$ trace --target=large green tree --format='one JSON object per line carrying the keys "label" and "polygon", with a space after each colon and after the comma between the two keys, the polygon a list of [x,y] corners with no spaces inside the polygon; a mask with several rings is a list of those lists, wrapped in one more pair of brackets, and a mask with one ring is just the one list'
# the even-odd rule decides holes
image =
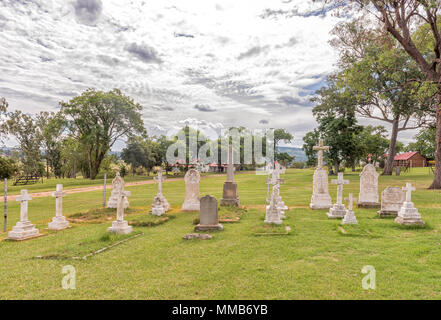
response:
{"label": "large green tree", "polygon": [[86,178],[95,179],[99,171],[101,163],[108,152],[117,140],[135,135],[141,135],[145,134],[145,130],[141,116],[142,106],[129,97],[124,95],[120,90],[115,89],[108,92],[98,91],[94,89],[88,89],[81,95],[72,99],[68,102],[61,102],[61,112],[67,117],[69,129],[79,142],[87,157],[87,172],[85,172]]}
{"label": "large green tree", "polygon": [[431,127],[425,128],[422,130],[414,137],[415,141],[407,145],[405,149],[410,152],[413,151],[418,151],[419,153],[427,158],[432,159],[434,158],[436,149],[436,130],[435,125]]}
{"label": "large green tree", "polygon": [[361,132],[362,128],[357,122],[354,105],[355,104],[354,97],[339,89],[336,84],[336,79],[333,75],[328,78],[328,86],[317,91],[317,96],[311,100],[317,104],[312,111],[319,125],[318,130],[325,141],[331,148],[327,154],[327,158],[334,166],[335,172],[338,172],[341,163],[354,167],[357,160],[359,159],[360,153],[357,135]]}
{"label": "large green tree", "polygon": [[434,97],[436,109],[436,136],[435,169],[434,179],[430,187],[433,189],[441,189],[441,35],[440,24],[441,0],[354,0],[350,1],[340,0],[327,0],[327,2],[331,2],[340,8],[359,11],[364,9],[364,13],[377,20],[383,28],[384,32],[384,37],[392,36],[418,66],[420,70],[424,75],[422,93]]}
{"label": "large green tree", "polygon": [[356,111],[359,116],[377,120],[390,124],[391,128],[390,140],[387,157],[383,172],[384,175],[392,175],[397,140],[399,132],[406,130],[418,128],[428,122],[429,112],[432,106],[431,99],[422,99],[414,93],[419,90],[421,83],[416,79],[421,79],[422,75],[417,65],[398,44],[392,37],[380,40],[381,30],[373,29],[366,29],[364,18],[351,22],[338,25],[334,30],[335,37],[331,43],[341,52],[340,65],[344,69],[339,75],[340,85],[351,95],[356,99]]}
{"label": "large green tree", "polygon": [[[62,142],[64,138],[64,133],[66,125],[65,117],[59,112],[57,113],[44,111],[37,114],[37,123],[40,128],[42,136],[42,143],[45,159],[46,157],[47,169],[50,167],[54,175],[58,178],[62,176],[62,161],[61,156]],[[47,170],[47,176],[49,179],[49,170]]]}
{"label": "large green tree", "polygon": [[10,134],[12,134],[17,140],[19,144],[20,154],[24,173],[30,175],[42,175],[41,149],[43,137],[40,126],[38,125],[38,121],[31,115],[25,114],[18,110],[8,114],[7,126]]}

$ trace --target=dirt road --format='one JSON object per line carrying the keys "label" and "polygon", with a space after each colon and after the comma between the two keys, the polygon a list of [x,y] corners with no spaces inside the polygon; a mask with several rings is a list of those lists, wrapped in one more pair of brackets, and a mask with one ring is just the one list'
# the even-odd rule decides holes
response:
{"label": "dirt road", "polygon": [[[94,191],[103,190],[103,186],[91,186],[89,187],[78,188],[63,190],[68,194],[72,194],[86,192]],[[145,181],[130,182],[125,184],[125,187],[135,186],[142,185],[153,184],[158,183],[154,180],[147,180]],[[30,194],[33,198],[47,197],[51,196],[53,191],[46,191],[44,192],[38,192]],[[15,201],[19,195],[8,195],[7,201]],[[179,181],[185,179],[181,177],[182,178],[169,178],[165,181]],[[200,178],[207,178],[211,177],[220,176],[217,174],[213,175],[203,176]],[[112,189],[112,185],[111,184],[106,187],[107,190]],[[0,202],[4,202],[4,196],[0,197]]]}

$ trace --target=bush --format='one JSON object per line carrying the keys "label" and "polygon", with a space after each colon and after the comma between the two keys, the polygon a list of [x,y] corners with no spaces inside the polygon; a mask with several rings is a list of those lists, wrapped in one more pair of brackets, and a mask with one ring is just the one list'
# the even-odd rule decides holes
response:
{"label": "bush", "polygon": [[291,168],[302,169],[306,167],[306,163],[304,162],[293,162],[290,167]]}
{"label": "bush", "polygon": [[18,169],[17,165],[12,158],[5,158],[0,156],[0,179],[9,179],[11,178],[17,173]]}

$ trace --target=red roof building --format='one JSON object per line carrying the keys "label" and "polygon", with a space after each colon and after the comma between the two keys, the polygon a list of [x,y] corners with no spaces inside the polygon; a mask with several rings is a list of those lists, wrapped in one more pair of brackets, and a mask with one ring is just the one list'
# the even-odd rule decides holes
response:
{"label": "red roof building", "polygon": [[410,152],[398,154],[394,157],[394,166],[407,167],[426,167],[427,163],[427,159],[418,152],[414,151],[415,152]]}

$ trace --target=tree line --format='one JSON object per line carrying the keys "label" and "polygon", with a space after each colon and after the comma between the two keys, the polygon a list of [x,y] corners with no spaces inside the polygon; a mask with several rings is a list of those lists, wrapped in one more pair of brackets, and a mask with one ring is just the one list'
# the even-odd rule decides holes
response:
{"label": "tree line", "polygon": [[[94,89],[89,89],[67,102],[62,101],[58,112],[41,112],[35,115],[26,114],[19,110],[9,113],[7,102],[3,97],[0,101],[0,139],[3,143],[7,135],[13,136],[18,141],[18,151],[11,151],[8,157],[0,157],[0,177],[11,177],[17,174],[74,178],[80,173],[85,178],[95,180],[101,171],[120,171],[123,176],[129,171],[133,174],[149,173],[156,167],[160,166],[169,171],[173,163],[167,163],[167,151],[172,144],[178,143],[178,133],[174,137],[158,136],[149,136],[142,120],[142,106],[117,89],[105,92]],[[186,126],[181,130],[185,136],[185,168],[198,157],[198,154],[214,148],[218,150],[218,156],[214,161],[220,165],[222,161],[222,152],[226,154],[225,139],[231,139],[227,136],[209,140],[201,131]],[[252,135],[243,127],[229,129],[241,134],[239,143],[241,162],[245,160],[245,145],[246,135]],[[293,136],[284,129],[276,129],[272,142],[276,148],[280,141],[290,142]],[[119,139],[127,144],[118,157],[110,152],[112,148]],[[275,157],[286,165],[294,160],[289,154],[276,152]],[[190,136],[197,137],[197,153],[192,155],[189,145]],[[265,136],[262,141],[264,151],[268,140]],[[256,165],[254,158],[249,168]],[[251,142],[256,137],[250,136]]]}

